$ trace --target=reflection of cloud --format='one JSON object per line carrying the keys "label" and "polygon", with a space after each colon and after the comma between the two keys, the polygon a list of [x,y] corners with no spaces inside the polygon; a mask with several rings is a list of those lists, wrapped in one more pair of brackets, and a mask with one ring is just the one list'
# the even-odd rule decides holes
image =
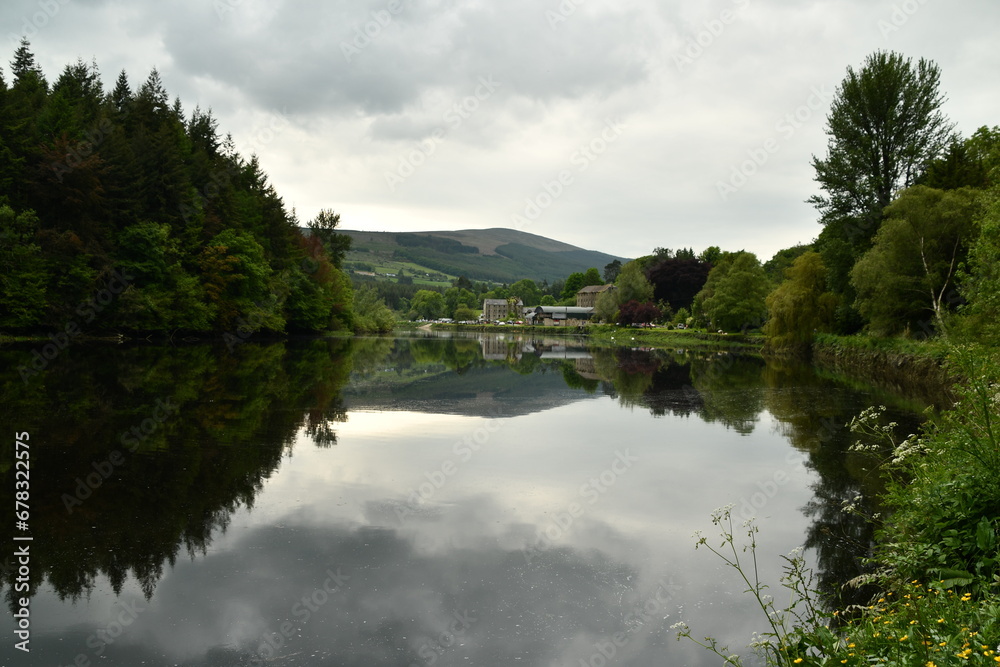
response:
{"label": "reflection of cloud", "polygon": [[[285,650],[293,664],[370,665],[424,663],[418,651],[442,632],[456,613],[469,612],[478,619],[435,664],[576,664],[594,654],[594,644],[630,627],[625,610],[649,597],[660,577],[672,575],[685,586],[676,596],[693,628],[714,634],[728,633],[735,649],[761,624],[737,584],[705,552],[694,553],[689,536],[694,529],[706,529],[712,508],[750,496],[778,470],[786,471],[789,446],[768,412],[749,436],[701,419],[655,418],[648,409],[658,404],[647,391],[645,408],[628,412],[604,395],[502,420],[399,412],[355,412],[337,427],[338,447],[318,450],[302,430],[248,511],[236,511],[226,531],[217,531],[206,552],[170,565],[143,615],[116,644],[106,664],[235,665],[285,622],[296,624]],[[38,611],[38,654],[50,664],[71,664],[90,633],[108,623],[100,604],[61,605],[44,590],[32,603]],[[770,583],[780,566],[776,556],[801,542],[804,522],[798,510],[810,497],[811,473],[792,478],[767,505],[761,544]],[[529,564],[523,550],[552,518],[580,498],[580,487],[607,468],[617,450],[627,448],[642,461],[616,484]],[[675,664],[682,648],[664,629],[680,615],[672,606],[624,648],[618,665]],[[418,511],[401,525],[393,507],[449,460],[462,466]],[[680,412],[692,391],[688,365],[659,367],[650,392],[667,392],[661,403]],[[296,613],[298,601],[321,586],[331,567],[350,577],[345,588],[306,620]],[[761,374],[754,363],[727,384],[721,375],[702,373],[697,397],[718,392],[728,399]],[[452,445],[488,422],[500,426],[477,456],[461,462]],[[582,395],[566,388],[559,373],[538,373],[522,378],[503,369],[525,391],[548,392],[547,378],[568,395]],[[718,414],[740,416],[755,405],[716,400]],[[99,580],[93,597],[111,597]],[[645,357],[636,354],[632,366],[645,367]],[[0,647],[0,664],[10,656]],[[451,376],[460,386],[467,376]]]}
{"label": "reflection of cloud", "polygon": [[[286,651],[295,655],[323,655],[323,660],[302,664],[370,665],[422,663],[417,650],[447,629],[457,613],[477,619],[442,659],[442,664],[510,664],[521,658],[525,664],[550,664],[567,646],[566,638],[578,638],[584,647],[612,632],[624,631],[622,603],[647,596],[631,567],[594,552],[554,549],[534,567],[526,567],[519,551],[486,546],[422,553],[393,530],[341,527],[324,529],[266,527],[253,531],[226,552],[210,554],[198,563],[181,563],[162,583],[148,613],[110,654],[127,650],[135,664],[226,664],[215,661],[219,655],[248,654],[267,632],[275,632],[285,620],[300,625],[292,611],[298,599],[321,585],[327,568],[337,567],[350,578],[345,587],[296,631]],[[40,637],[37,651],[67,665],[85,644],[57,641]]]}

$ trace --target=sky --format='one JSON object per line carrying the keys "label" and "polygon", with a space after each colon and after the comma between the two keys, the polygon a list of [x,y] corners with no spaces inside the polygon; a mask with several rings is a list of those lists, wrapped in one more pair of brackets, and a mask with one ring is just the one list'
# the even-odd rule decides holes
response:
{"label": "sky", "polygon": [[510,227],[625,258],[649,254],[655,247],[746,249],[767,260],[779,249],[810,241],[821,231],[808,197],[818,193],[810,160],[826,153],[825,119],[832,99],[849,66],[856,68],[875,50],[891,50],[939,64],[945,111],[964,137],[984,125],[1000,125],[999,46],[1000,4],[994,0],[712,0],[697,3],[661,0],[364,0],[179,0],[168,2],[93,0],[7,0],[0,8],[0,25],[10,61],[21,35],[29,37],[37,61],[51,82],[76,59],[97,63],[107,90],[123,68],[135,90],[156,67],[170,96],[179,97],[188,115],[197,107],[210,109],[243,155],[257,154],[277,191],[304,222],[326,207],[340,213],[345,230],[410,231]]}

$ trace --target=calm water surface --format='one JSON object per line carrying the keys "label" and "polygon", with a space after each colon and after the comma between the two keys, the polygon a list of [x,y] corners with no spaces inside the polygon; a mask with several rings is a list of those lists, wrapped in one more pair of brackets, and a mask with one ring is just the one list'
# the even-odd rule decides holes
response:
{"label": "calm water surface", "polygon": [[[912,426],[919,406],[802,366],[768,364],[759,358],[718,353],[594,348],[569,338],[426,336],[422,337],[175,347],[113,346],[69,348],[25,384],[16,368],[31,361],[31,347],[0,350],[3,400],[3,506],[11,509],[14,490],[13,433],[30,432],[30,531],[16,531],[13,515],[5,524],[4,616],[0,665],[297,665],[442,666],[715,665],[719,661],[674,638],[670,625],[685,620],[697,635],[713,634],[740,651],[764,622],[730,569],[694,545],[693,531],[714,534],[710,512],[730,502],[738,519],[757,517],[763,576],[776,583],[783,554],[803,545],[824,586],[850,578],[870,537],[865,525],[840,511],[842,500],[879,490],[869,462],[845,451],[854,440],[844,424],[867,405],[884,403],[897,420]],[[15,650],[15,599],[30,594],[30,654]],[[12,555],[15,535],[30,536],[30,575],[23,578]]]}

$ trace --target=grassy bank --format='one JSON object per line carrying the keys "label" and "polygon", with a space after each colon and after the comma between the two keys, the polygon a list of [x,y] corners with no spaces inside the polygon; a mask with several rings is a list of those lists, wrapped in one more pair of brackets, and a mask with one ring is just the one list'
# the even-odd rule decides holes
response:
{"label": "grassy bank", "polygon": [[[785,583],[794,593],[792,606],[780,611],[762,606],[771,629],[756,646],[770,666],[887,665],[935,667],[1000,664],[1000,412],[1000,361],[997,350],[966,347],[952,349],[947,356],[947,369],[963,380],[957,384],[955,406],[929,421],[919,434],[898,433],[897,424],[885,422],[880,408],[870,408],[852,423],[852,431],[874,436],[890,480],[883,504],[889,509],[885,517],[870,517],[877,525],[873,570],[864,583],[875,584],[882,592],[866,606],[827,611],[812,603],[801,572],[791,568]],[[702,644],[735,664],[741,663],[713,643]],[[737,547],[732,528],[722,523],[725,541]],[[692,637],[685,625],[680,635]],[[752,551],[754,527],[749,534]]]}
{"label": "grassy bank", "polygon": [[691,330],[671,330],[663,328],[645,328],[623,327],[612,325],[592,325],[587,327],[587,334],[591,339],[610,343],[651,347],[674,348],[691,348],[706,347],[722,349],[759,351],[763,347],[764,337],[757,335],[722,334]]}
{"label": "grassy bank", "polygon": [[433,330],[468,331],[491,333],[503,333],[520,332],[537,334],[585,336],[593,342],[614,345],[665,348],[706,348],[759,351],[764,346],[764,337],[759,335],[718,334],[692,330],[670,330],[663,328],[641,328],[612,325],[589,325],[582,327],[560,327],[544,326],[477,324],[473,325],[451,324],[433,324]]}
{"label": "grassy bank", "polygon": [[860,335],[842,336],[818,334],[813,342],[810,361],[818,367],[855,377],[873,385],[905,395],[916,397],[939,406],[949,404],[953,401],[952,389],[958,379],[955,368],[947,363],[950,346],[938,340],[919,341],[897,338],[877,338]]}
{"label": "grassy bank", "polygon": [[873,411],[856,422],[855,429],[881,434],[885,441],[886,467],[892,479],[885,499],[892,512],[878,529],[875,562],[879,568],[872,578],[885,592],[858,616],[847,620],[841,631],[844,638],[835,653],[841,661],[909,665],[997,665],[1000,661],[1000,538],[1000,366],[995,349],[957,348],[949,352],[947,365],[953,374],[965,378],[956,388],[957,403],[930,423],[919,435],[898,434]]}
{"label": "grassy bank", "polygon": [[813,348],[822,348],[846,352],[847,351],[873,352],[931,358],[943,363],[946,360],[952,348],[945,342],[939,339],[918,340],[907,338],[890,338],[876,337],[859,334],[847,336],[831,334],[815,334]]}

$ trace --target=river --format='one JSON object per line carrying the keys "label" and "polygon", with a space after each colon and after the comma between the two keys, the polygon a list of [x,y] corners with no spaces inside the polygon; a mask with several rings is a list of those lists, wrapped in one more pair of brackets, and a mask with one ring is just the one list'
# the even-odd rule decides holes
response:
{"label": "river", "polygon": [[[9,611],[1,622],[0,665],[183,665],[492,666],[717,665],[720,661],[687,641],[677,642],[671,625],[684,620],[696,636],[713,635],[739,653],[766,623],[734,572],[703,549],[695,550],[695,530],[714,536],[710,513],[731,502],[737,523],[755,517],[761,574],[778,598],[781,555],[801,546],[825,589],[855,575],[871,536],[866,522],[842,511],[842,502],[880,490],[872,460],[846,450],[856,439],[845,425],[866,406],[882,403],[905,428],[916,425],[921,404],[800,365],[723,352],[595,347],[570,337],[447,335],[421,332],[401,337],[178,345],[73,345],[25,381],[17,367],[31,362],[34,346],[0,349],[3,408],[3,506],[15,511],[15,433],[30,436],[30,519],[23,531],[8,517],[2,586]],[[28,599],[28,653],[15,648],[21,597]]]}

